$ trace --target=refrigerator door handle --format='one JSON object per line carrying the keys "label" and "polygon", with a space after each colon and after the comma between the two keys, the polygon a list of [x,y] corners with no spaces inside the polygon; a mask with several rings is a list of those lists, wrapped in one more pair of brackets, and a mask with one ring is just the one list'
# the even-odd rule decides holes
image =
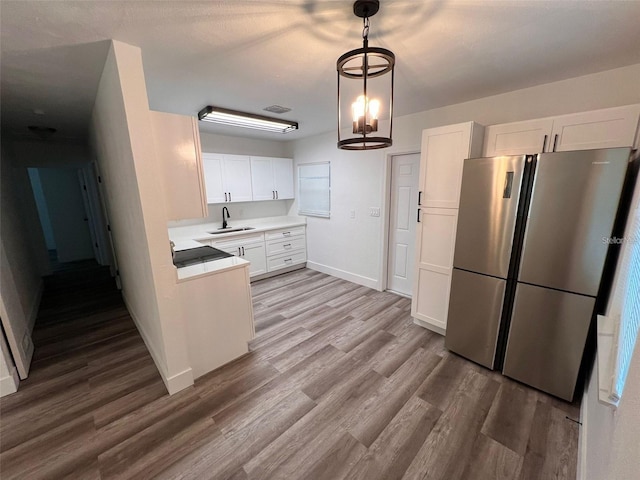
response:
{"label": "refrigerator door handle", "polygon": [[506,172],[505,179],[504,189],[503,194],[503,198],[511,198],[513,185],[514,173],[513,171],[508,171],[510,172]]}

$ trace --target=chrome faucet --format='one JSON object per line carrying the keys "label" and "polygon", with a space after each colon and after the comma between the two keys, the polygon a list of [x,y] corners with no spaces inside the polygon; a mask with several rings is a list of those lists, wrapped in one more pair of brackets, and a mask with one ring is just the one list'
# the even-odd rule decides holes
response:
{"label": "chrome faucet", "polygon": [[[227,207],[225,205],[222,209],[222,229],[223,229],[227,228],[227,224],[228,226],[226,219],[227,219],[230,218],[229,212]],[[225,211],[226,213],[226,218],[225,217]]]}

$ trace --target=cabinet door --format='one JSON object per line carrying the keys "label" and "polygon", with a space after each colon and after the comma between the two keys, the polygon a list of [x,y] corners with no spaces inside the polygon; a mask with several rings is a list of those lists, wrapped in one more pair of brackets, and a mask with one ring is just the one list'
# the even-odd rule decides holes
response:
{"label": "cabinet door", "polygon": [[199,134],[195,117],[151,111],[151,120],[155,143],[158,147],[157,151],[158,159],[162,165],[164,187],[167,216],[169,220],[176,220],[206,217],[208,213]]}
{"label": "cabinet door", "polygon": [[457,221],[457,209],[423,208],[421,212],[421,221],[418,231],[416,249],[416,271],[412,301],[412,316],[426,324],[435,331],[443,334],[446,328],[453,261]]}
{"label": "cabinet door", "polygon": [[262,243],[246,245],[242,246],[242,257],[250,262],[249,270],[250,276],[262,274],[267,272],[265,243],[263,241]]}
{"label": "cabinet door", "polygon": [[423,130],[422,140],[420,182],[420,189],[422,193],[422,206],[438,208],[458,208],[462,173],[463,160],[469,157],[471,149],[473,122],[467,123]]}
{"label": "cabinet door", "polygon": [[203,153],[202,156],[203,160],[204,174],[206,189],[207,203],[222,203],[226,201],[223,177],[223,159],[222,155]]}
{"label": "cabinet door", "polygon": [[640,111],[640,105],[630,105],[632,106],[619,107],[563,116],[555,118],[553,124],[553,140],[548,151],[565,151],[623,147],[633,147],[636,136]]}
{"label": "cabinet door", "polygon": [[239,202],[252,201],[251,174],[251,170],[250,157],[246,156],[230,155],[223,155],[224,161],[224,180],[225,190],[229,195],[229,201],[234,202]]}
{"label": "cabinet door", "polygon": [[251,173],[252,193],[254,201],[269,200],[275,200],[275,189],[273,170],[273,159],[266,157],[251,157]]}
{"label": "cabinet door", "polygon": [[485,129],[484,151],[483,156],[488,157],[507,155],[532,154],[551,151],[552,145],[551,137],[553,124],[553,118],[502,124],[490,126]]}
{"label": "cabinet door", "polygon": [[293,160],[286,158],[272,158],[274,190],[275,189],[277,199],[293,199],[295,195],[293,168]]}

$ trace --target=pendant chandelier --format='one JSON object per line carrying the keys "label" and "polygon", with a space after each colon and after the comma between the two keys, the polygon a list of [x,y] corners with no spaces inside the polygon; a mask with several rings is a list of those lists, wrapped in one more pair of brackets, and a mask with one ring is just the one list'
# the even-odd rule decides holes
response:
{"label": "pendant chandelier", "polygon": [[[338,148],[348,150],[364,150],[384,148],[392,145],[393,84],[394,78],[395,55],[388,49],[368,46],[368,38],[370,23],[369,18],[379,11],[379,0],[356,0],[353,7],[354,14],[363,19],[363,47],[345,53],[337,61],[338,85]],[[352,136],[343,137],[343,129],[351,127]],[[388,118],[388,128],[383,128],[387,123],[378,121],[382,118]],[[387,111],[383,105],[388,105]]]}

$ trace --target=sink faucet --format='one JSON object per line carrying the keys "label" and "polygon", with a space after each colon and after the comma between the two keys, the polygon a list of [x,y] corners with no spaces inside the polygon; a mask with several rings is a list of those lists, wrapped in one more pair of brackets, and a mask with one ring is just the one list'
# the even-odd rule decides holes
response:
{"label": "sink faucet", "polygon": [[[227,219],[230,218],[229,212],[227,207],[225,205],[222,209],[222,227],[223,229],[227,228],[227,224],[228,226],[226,219]],[[225,211],[226,213],[226,218],[225,217]]]}

